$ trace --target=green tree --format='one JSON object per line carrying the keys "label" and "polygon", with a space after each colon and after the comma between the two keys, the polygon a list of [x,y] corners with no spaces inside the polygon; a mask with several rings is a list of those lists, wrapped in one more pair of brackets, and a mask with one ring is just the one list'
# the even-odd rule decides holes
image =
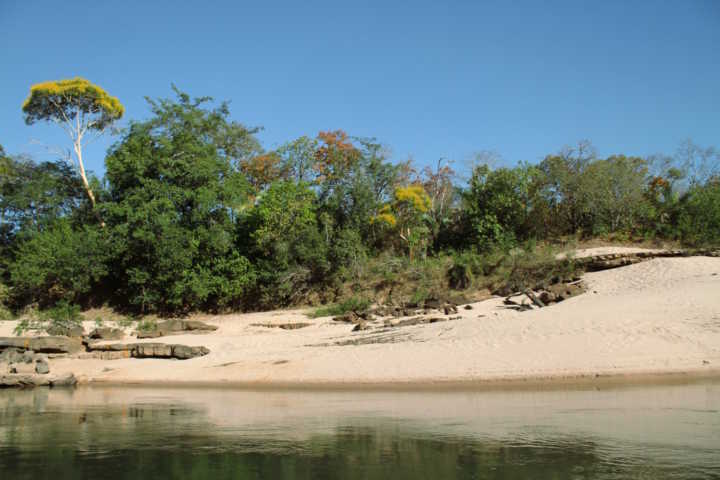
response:
{"label": "green tree", "polygon": [[261,304],[285,304],[297,302],[307,293],[311,284],[321,283],[329,269],[326,250],[327,245],[319,234],[315,203],[316,193],[305,183],[297,183],[290,181],[280,181],[272,184],[259,198],[256,206],[250,211],[242,229],[246,236],[245,245],[257,265]]}
{"label": "green tree", "polygon": [[239,167],[243,158],[252,154],[257,144],[253,136],[254,131],[228,119],[229,113],[226,103],[212,109],[205,106],[211,99],[206,97],[193,99],[174,88],[178,99],[148,100],[154,117],[144,122],[133,123],[120,142],[113,146],[106,160],[109,200],[103,207],[106,211],[116,255],[114,276],[130,303],[141,312],[185,312],[197,309],[219,310],[240,305],[246,292],[254,283],[254,271],[250,261],[235,248],[236,231],[239,218],[248,207],[249,186]]}
{"label": "green tree", "polygon": [[524,165],[513,168],[500,168],[492,171],[488,165],[480,165],[473,170],[469,187],[463,194],[464,213],[472,236],[472,242],[483,251],[497,245],[512,245],[515,241],[527,238],[531,232],[532,209],[537,200],[535,193],[536,181],[540,172],[534,167]]}
{"label": "green tree", "polygon": [[78,78],[45,82],[33,85],[30,90],[30,94],[23,104],[22,109],[25,114],[25,122],[30,125],[40,121],[52,122],[61,126],[70,138],[72,143],[72,151],[64,150],[64,157],[71,163],[73,159],[93,208],[97,202],[88,179],[83,159],[83,146],[101,135],[118,120],[122,117],[124,110],[118,99],[110,95],[100,87],[84,79]]}
{"label": "green tree", "polygon": [[677,227],[684,242],[693,245],[709,245],[716,246],[720,245],[720,177],[708,179],[704,185],[694,184],[684,196],[679,200],[677,218]]}
{"label": "green tree", "polygon": [[74,303],[78,303],[96,287],[107,274],[107,263],[109,259],[109,251],[104,232],[96,226],[86,225],[75,229],[67,218],[62,218],[55,221],[44,230],[18,246],[15,258],[8,268],[12,287],[12,295],[17,306],[39,301],[42,306],[51,306],[62,300]]}
{"label": "green tree", "polygon": [[647,200],[646,192],[647,166],[645,160],[637,157],[627,157],[623,155],[617,155],[601,160],[597,160],[588,165],[583,174],[586,178],[582,183],[586,190],[584,194],[587,199],[585,230],[593,234],[600,234],[610,232],[631,232],[639,227],[644,223],[644,219],[650,214],[650,205]]}
{"label": "green tree", "polygon": [[548,156],[540,163],[539,168],[544,177],[543,182],[542,193],[548,206],[548,216],[546,220],[555,234],[573,234],[579,231],[587,221],[589,202],[586,170],[596,157],[595,148],[587,141],[582,141],[575,147],[567,147],[558,154]]}

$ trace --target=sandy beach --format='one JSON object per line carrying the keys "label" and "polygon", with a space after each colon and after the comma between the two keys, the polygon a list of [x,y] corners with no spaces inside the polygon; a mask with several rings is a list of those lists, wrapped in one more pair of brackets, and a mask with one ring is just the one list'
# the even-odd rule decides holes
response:
{"label": "sandy beach", "polygon": [[[139,341],[129,335],[124,342],[163,342],[208,347],[210,354],[192,360],[63,358],[51,359],[52,373],[73,372],[81,383],[98,382],[159,384],[166,383],[248,385],[341,385],[487,382],[593,378],[611,376],[681,374],[715,374],[720,372],[720,257],[657,258],[633,265],[584,275],[588,292],[549,307],[523,312],[505,309],[502,298],[493,298],[459,310],[460,319],[430,324],[352,332],[352,325],[335,322],[330,317],[309,319],[301,309],[255,313],[192,317],[220,327],[217,331],[204,334],[186,334]],[[303,322],[312,325],[292,331],[252,325]],[[0,322],[0,336],[11,336],[16,322]],[[86,331],[93,328],[92,322],[85,323]]]}

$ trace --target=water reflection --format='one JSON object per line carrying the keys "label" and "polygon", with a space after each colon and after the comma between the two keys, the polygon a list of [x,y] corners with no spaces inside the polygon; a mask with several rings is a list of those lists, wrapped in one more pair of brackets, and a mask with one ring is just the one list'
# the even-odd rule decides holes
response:
{"label": "water reflection", "polygon": [[683,385],[566,389],[543,391],[348,392],[330,391],[253,391],[208,389],[91,388],[0,392],[0,478],[308,478],[415,478],[553,478],[719,478],[720,469],[720,382],[706,382]]}

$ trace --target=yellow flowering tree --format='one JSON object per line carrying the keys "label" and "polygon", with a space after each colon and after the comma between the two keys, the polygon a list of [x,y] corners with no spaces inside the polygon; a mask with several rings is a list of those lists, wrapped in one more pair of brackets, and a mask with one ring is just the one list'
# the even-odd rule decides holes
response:
{"label": "yellow flowering tree", "polygon": [[82,78],[77,78],[39,83],[31,86],[30,93],[22,106],[26,123],[30,125],[40,121],[46,121],[58,124],[65,130],[72,142],[72,150],[61,150],[67,161],[75,164],[93,208],[96,201],[87,179],[82,152],[84,145],[100,136],[124,114],[124,108],[117,98],[110,95],[100,87]]}
{"label": "yellow flowering tree", "polygon": [[399,239],[405,244],[411,261],[419,253],[424,256],[430,232],[428,225],[428,214],[433,203],[421,184],[414,184],[404,187],[400,187],[395,190],[392,201],[382,207],[373,220],[374,223],[383,225],[391,231],[395,232]]}

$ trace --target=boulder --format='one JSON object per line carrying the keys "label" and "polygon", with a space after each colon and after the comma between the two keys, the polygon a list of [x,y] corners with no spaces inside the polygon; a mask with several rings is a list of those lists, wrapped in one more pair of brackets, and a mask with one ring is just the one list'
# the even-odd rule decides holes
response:
{"label": "boulder", "polygon": [[46,358],[42,356],[40,356],[36,359],[35,366],[35,373],[40,374],[48,374],[50,371],[48,362]]}
{"label": "boulder", "polygon": [[158,343],[130,343],[128,344],[114,344],[98,345],[92,344],[87,347],[90,352],[104,352],[99,356],[102,358],[114,359],[119,358],[156,358],[167,359],[174,358],[182,360],[193,358],[206,355],[211,351],[203,346],[191,347],[183,345]]}
{"label": "boulder", "polygon": [[354,328],[351,330],[354,332],[367,330],[371,328],[368,324],[367,322],[361,322],[357,324],[356,324]]}
{"label": "boulder", "polygon": [[73,326],[53,326],[47,329],[47,333],[52,336],[64,336],[76,338],[82,338],[85,334],[84,328],[80,325],[75,325]]}
{"label": "boulder", "polygon": [[194,320],[183,320],[183,331],[216,331],[219,327],[215,325],[211,325],[200,321]]}
{"label": "boulder", "polygon": [[424,307],[427,309],[434,309],[438,310],[441,309],[444,303],[438,299],[434,298],[429,298],[424,301]]}
{"label": "boulder", "polygon": [[50,384],[49,380],[46,376],[42,376],[31,374],[0,374],[0,388],[32,388],[38,386],[49,386]]}
{"label": "boulder", "polygon": [[548,293],[554,295],[554,301],[559,302],[580,294],[584,292],[584,288],[578,284],[556,284],[548,287]]}
{"label": "boulder", "polygon": [[0,388],[31,388],[44,386],[53,387],[71,387],[77,384],[77,380],[71,372],[66,374],[57,376],[32,374],[0,374]]}
{"label": "boulder", "polygon": [[89,333],[88,338],[95,340],[120,340],[124,338],[125,334],[122,329],[106,327],[101,327],[93,330]]}
{"label": "boulder", "polygon": [[49,379],[49,386],[54,388],[57,387],[71,387],[77,385],[77,380],[73,373],[69,373],[62,375]]}
{"label": "boulder", "polygon": [[172,351],[173,357],[181,360],[193,358],[206,355],[211,351],[205,347],[201,346],[193,347],[182,345],[173,345]]}
{"label": "boulder", "polygon": [[8,348],[1,351],[0,354],[0,362],[9,363],[7,364],[14,363],[18,363],[24,361],[24,356],[22,350],[14,348]]}
{"label": "boulder", "polygon": [[137,333],[137,338],[156,338],[162,336],[177,334],[188,333],[186,332],[199,333],[218,330],[218,326],[210,325],[200,321],[192,320],[171,319],[169,320],[157,323],[154,329],[146,331],[141,331]]}
{"label": "boulder", "polygon": [[251,326],[269,328],[277,328],[285,330],[291,330],[303,328],[313,325],[311,323],[299,322],[291,322],[289,323],[281,323],[277,324],[267,323],[257,323],[251,324]]}
{"label": "boulder", "polygon": [[73,338],[62,336],[45,336],[43,337],[0,337],[0,350],[11,348],[22,350],[30,350],[40,353],[75,353],[83,349],[83,344],[79,338]]}
{"label": "boulder", "polygon": [[134,358],[173,358],[173,350],[171,345],[160,343],[141,343],[139,344],[135,344],[133,349],[131,351]]}
{"label": "boulder", "polygon": [[361,319],[355,312],[351,311],[335,317],[333,317],[333,321],[348,323],[358,323]]}
{"label": "boulder", "polygon": [[8,369],[9,373],[14,374],[31,374],[35,373],[35,365],[26,363],[22,363],[14,363],[10,364]]}

